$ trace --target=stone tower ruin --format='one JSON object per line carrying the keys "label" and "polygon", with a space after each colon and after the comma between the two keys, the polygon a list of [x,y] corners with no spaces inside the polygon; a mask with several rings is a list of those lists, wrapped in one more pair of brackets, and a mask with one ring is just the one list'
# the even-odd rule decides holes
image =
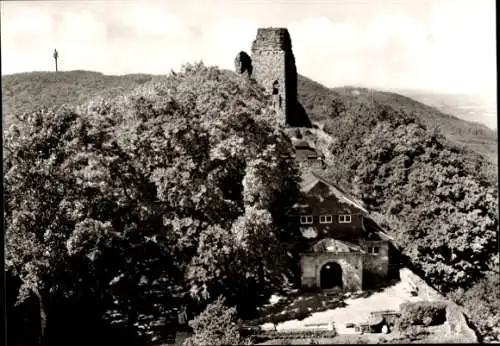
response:
{"label": "stone tower ruin", "polygon": [[251,52],[251,58],[244,52],[238,53],[235,59],[235,68],[236,72],[249,78],[254,80],[262,86],[272,98],[273,105],[276,111],[279,123],[284,126],[297,127],[310,127],[311,124],[305,111],[297,99],[297,73],[294,56],[292,50],[291,39],[287,28],[274,28],[258,28],[256,38],[252,43]]}
{"label": "stone tower ruin", "polygon": [[292,115],[297,102],[297,74],[290,36],[287,28],[259,28],[257,32],[257,37],[253,42],[251,47],[253,68],[252,75],[255,80],[264,87],[267,92],[272,95],[274,105],[280,122],[284,125],[291,125]]}

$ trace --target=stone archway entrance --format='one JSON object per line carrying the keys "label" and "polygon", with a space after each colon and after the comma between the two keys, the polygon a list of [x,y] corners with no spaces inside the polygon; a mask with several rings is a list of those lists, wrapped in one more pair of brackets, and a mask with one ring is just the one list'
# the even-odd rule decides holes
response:
{"label": "stone archway entrance", "polygon": [[342,268],[338,263],[334,262],[328,262],[322,266],[320,273],[320,287],[323,289],[330,289],[336,287],[343,288],[342,273]]}

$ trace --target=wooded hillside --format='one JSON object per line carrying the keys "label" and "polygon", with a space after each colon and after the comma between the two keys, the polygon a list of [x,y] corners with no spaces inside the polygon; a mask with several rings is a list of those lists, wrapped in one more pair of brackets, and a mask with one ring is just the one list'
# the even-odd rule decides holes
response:
{"label": "wooded hillside", "polygon": [[[259,304],[260,295],[281,284],[282,263],[287,263],[284,248],[267,246],[291,235],[279,227],[287,207],[296,198],[298,173],[294,164],[285,158],[294,151],[288,138],[276,129],[268,98],[260,88],[231,72],[189,64],[182,72],[163,77],[140,75],[113,77],[82,71],[2,76],[4,124],[4,170],[7,266],[10,273],[23,279],[21,298],[39,294],[48,313],[47,338],[55,338],[62,329],[88,343],[92,341],[91,329],[100,334],[104,327],[82,323],[79,330],[64,324],[67,316],[98,316],[129,327],[135,335],[150,337],[155,325],[189,296],[201,309],[221,295],[243,315]],[[498,307],[498,225],[497,132],[459,119],[400,95],[355,88],[330,89],[299,75],[298,98],[327,141],[316,140],[327,156],[328,177],[346,186],[372,210],[373,217],[396,239],[397,244],[430,282],[468,309],[470,318],[483,336],[499,334],[500,314]],[[276,261],[277,254],[283,254],[284,261]],[[57,108],[33,110],[45,105]]]}

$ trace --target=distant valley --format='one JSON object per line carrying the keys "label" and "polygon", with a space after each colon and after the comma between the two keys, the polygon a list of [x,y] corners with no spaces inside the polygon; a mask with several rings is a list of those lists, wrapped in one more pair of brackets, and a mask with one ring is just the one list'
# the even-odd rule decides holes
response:
{"label": "distant valley", "polygon": [[485,125],[492,129],[497,129],[497,106],[495,100],[488,100],[478,95],[460,94],[434,93],[420,90],[410,89],[399,89],[393,91],[428,105],[436,108],[442,112],[448,114],[453,115],[464,120],[480,123]]}

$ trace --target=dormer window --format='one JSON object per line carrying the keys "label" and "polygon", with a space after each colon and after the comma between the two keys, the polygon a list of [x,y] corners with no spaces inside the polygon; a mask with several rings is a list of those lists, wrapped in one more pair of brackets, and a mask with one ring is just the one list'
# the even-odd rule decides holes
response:
{"label": "dormer window", "polygon": [[351,223],[351,215],[339,215],[339,223]]}
{"label": "dormer window", "polygon": [[333,219],[332,215],[321,215],[319,221],[322,224],[331,224],[333,221]]}
{"label": "dormer window", "polygon": [[313,224],[313,216],[311,215],[306,215],[304,216],[300,216],[300,223],[303,224]]}

